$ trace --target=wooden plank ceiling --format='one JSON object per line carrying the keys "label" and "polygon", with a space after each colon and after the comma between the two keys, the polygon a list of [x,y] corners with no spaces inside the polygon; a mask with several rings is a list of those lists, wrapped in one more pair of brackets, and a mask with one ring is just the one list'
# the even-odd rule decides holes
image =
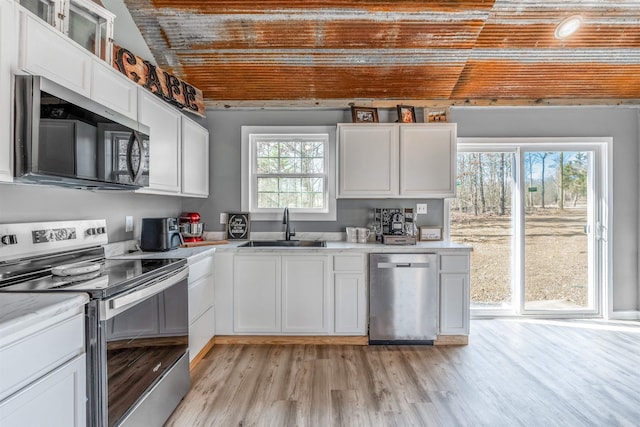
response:
{"label": "wooden plank ceiling", "polygon": [[[433,1],[403,0],[262,0],[124,0],[159,65],[202,90],[208,106],[319,105],[345,107],[349,104],[383,106],[405,103],[422,106],[471,104],[475,105],[568,104],[637,104],[640,99],[640,0],[437,0]],[[582,15],[584,23],[577,33],[564,41],[553,37],[556,24],[573,14]]]}

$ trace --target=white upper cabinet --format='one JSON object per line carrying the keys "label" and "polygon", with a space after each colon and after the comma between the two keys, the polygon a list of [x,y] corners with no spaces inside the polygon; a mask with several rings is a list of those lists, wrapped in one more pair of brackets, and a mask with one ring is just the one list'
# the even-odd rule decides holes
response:
{"label": "white upper cabinet", "polygon": [[14,3],[7,0],[0,0],[0,182],[11,182],[13,173],[12,169],[13,159],[13,136],[12,132],[13,104],[12,66],[16,63],[16,30],[14,12]]}
{"label": "white upper cabinet", "polygon": [[208,197],[209,193],[209,131],[195,122],[183,116],[182,119],[182,194],[186,196],[201,197]]}
{"label": "white upper cabinet", "polygon": [[455,197],[456,165],[457,146],[456,125],[448,123],[439,123],[435,124],[422,124],[400,125],[400,196],[427,196],[437,198],[450,198]]}
{"label": "white upper cabinet", "polygon": [[44,21],[25,10],[20,10],[20,34],[19,67],[26,72],[35,75],[41,75],[61,85],[87,97],[91,97],[91,70],[93,55],[85,50],[78,47],[75,43],[62,33],[56,30]]}
{"label": "white upper cabinet", "polygon": [[139,189],[138,192],[157,193],[168,193],[179,194],[181,190],[180,168],[181,164],[181,113],[161,100],[155,95],[141,88],[138,91],[138,121],[150,128],[149,142],[150,154],[149,188]]}
{"label": "white upper cabinet", "polygon": [[397,127],[393,124],[379,124],[375,125],[361,124],[338,124],[338,131],[338,187],[338,197],[373,197],[384,196],[389,197],[398,195],[398,136]]}
{"label": "white upper cabinet", "polygon": [[137,103],[138,99],[138,85],[133,82],[107,65],[95,59],[92,68],[91,91],[91,98],[102,105],[126,116],[134,120],[138,119],[138,107]]}
{"label": "white upper cabinet", "polygon": [[455,197],[456,157],[456,124],[450,123],[428,124],[338,124],[339,167],[338,186],[338,198],[440,198]]}

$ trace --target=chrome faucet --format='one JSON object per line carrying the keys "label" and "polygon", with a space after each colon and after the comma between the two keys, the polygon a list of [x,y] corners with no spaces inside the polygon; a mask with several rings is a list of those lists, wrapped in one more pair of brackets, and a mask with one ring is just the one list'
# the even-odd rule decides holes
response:
{"label": "chrome faucet", "polygon": [[295,230],[292,232],[291,230],[290,232],[289,215],[288,207],[284,207],[284,213],[282,223],[285,224],[285,240],[290,241],[292,236],[295,236]]}

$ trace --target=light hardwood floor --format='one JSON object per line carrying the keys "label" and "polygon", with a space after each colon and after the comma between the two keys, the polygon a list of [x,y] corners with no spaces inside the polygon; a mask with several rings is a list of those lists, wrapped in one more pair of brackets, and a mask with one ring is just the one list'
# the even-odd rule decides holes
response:
{"label": "light hardwood floor", "polygon": [[497,319],[472,321],[470,345],[456,347],[404,346],[248,345],[217,345],[192,372],[192,389],[165,425],[172,426],[519,426],[640,426],[640,322],[624,322]]}

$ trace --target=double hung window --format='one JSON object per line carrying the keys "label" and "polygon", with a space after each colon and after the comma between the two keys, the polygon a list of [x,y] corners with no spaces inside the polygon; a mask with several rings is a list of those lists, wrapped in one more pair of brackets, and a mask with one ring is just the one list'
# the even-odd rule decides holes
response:
{"label": "double hung window", "polygon": [[335,204],[333,170],[335,130],[325,127],[243,127],[243,209],[252,213],[252,219],[277,219],[286,206],[297,218],[314,220],[335,219]]}

